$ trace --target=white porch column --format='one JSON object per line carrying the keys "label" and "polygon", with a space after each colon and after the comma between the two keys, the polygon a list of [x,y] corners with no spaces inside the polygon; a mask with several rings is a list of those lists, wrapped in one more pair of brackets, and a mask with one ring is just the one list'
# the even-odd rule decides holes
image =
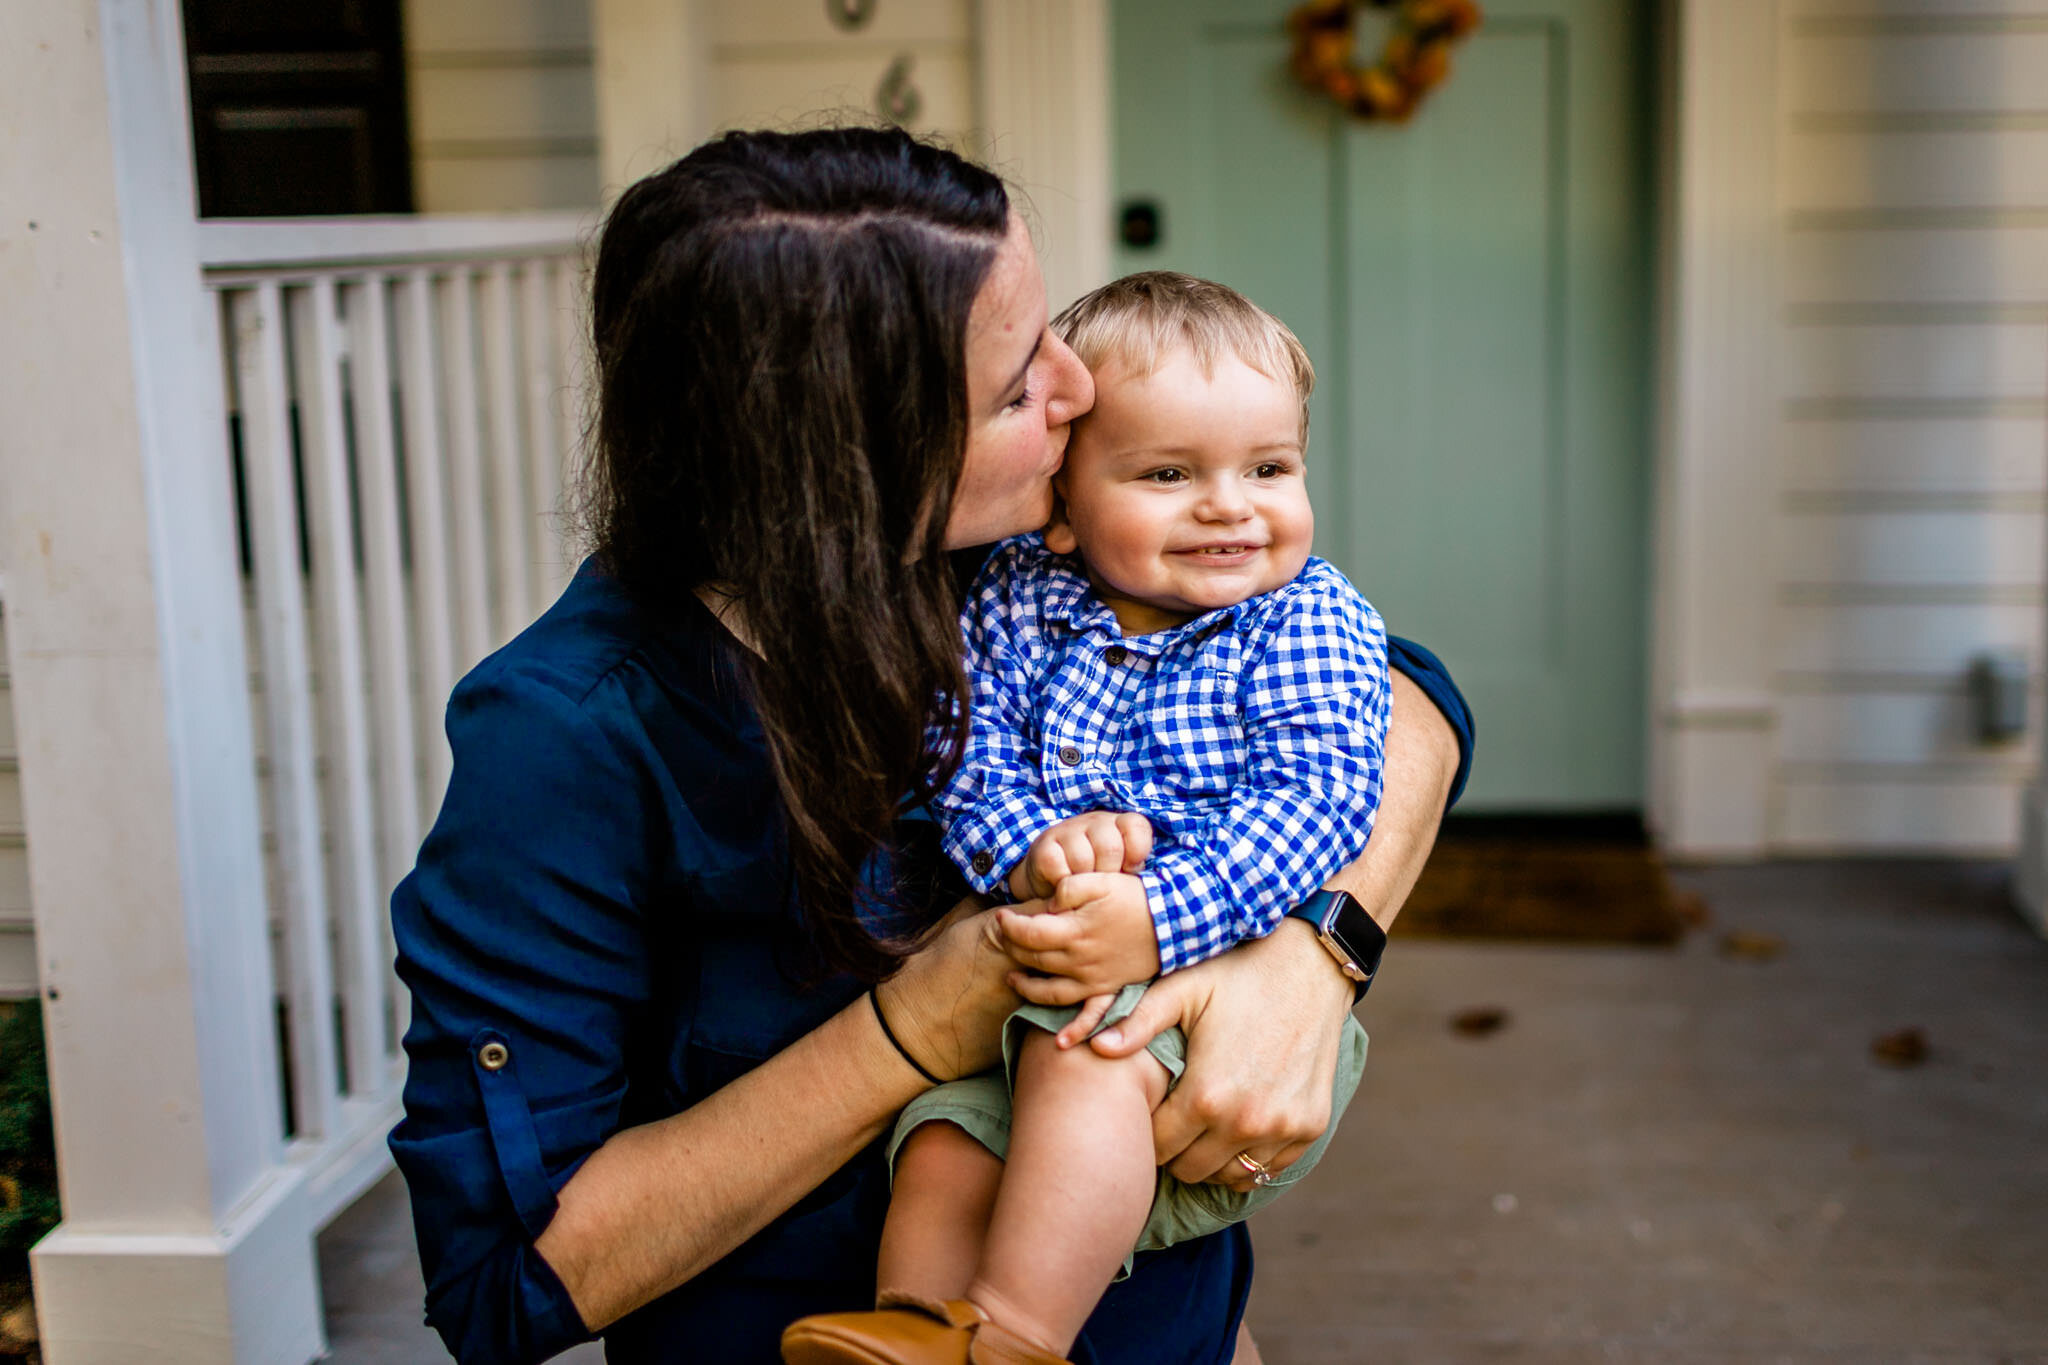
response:
{"label": "white porch column", "polygon": [[0,490],[13,686],[65,1221],[32,1255],[45,1358],[53,1365],[99,1362],[305,1362],[323,1349],[311,1227],[283,1153],[256,786],[216,322],[201,291],[180,12],[176,0],[19,0],[0,51],[0,300]]}
{"label": "white porch column", "polygon": [[2044,727],[2039,743],[2037,775],[2022,797],[2020,849],[2013,876],[2014,900],[2021,913],[2044,937],[2048,937],[2048,727]]}
{"label": "white porch column", "polygon": [[1667,0],[1666,113],[1663,322],[1651,728],[1650,819],[1666,849],[1681,855],[1739,857],[1764,853],[1777,716],[1772,676],[1778,393],[1774,354],[1777,335],[1775,131],[1776,0]]}
{"label": "white porch column", "polygon": [[690,150],[708,135],[708,24],[701,0],[591,0],[591,27],[593,39],[602,198],[607,205],[627,186]]}
{"label": "white porch column", "polygon": [[986,144],[981,154],[1028,199],[1027,212],[1035,219],[1049,299],[1055,312],[1089,289],[1108,280],[1111,260],[1111,138],[1109,104],[1110,38],[1106,0],[977,0],[978,123]]}

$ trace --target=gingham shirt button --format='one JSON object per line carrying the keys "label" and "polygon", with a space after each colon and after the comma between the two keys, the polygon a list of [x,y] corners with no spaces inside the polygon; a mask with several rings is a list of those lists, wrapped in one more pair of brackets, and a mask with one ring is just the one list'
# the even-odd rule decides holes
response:
{"label": "gingham shirt button", "polygon": [[1119,667],[1125,664],[1129,657],[1128,652],[1122,645],[1116,645],[1108,648],[1104,653],[1104,661],[1112,667]]}
{"label": "gingham shirt button", "polygon": [[970,862],[971,867],[976,875],[986,875],[993,867],[993,856],[986,851],[978,851],[972,855]]}
{"label": "gingham shirt button", "polygon": [[1062,764],[1070,767],[1078,765],[1081,761],[1082,755],[1078,747],[1071,745],[1067,745],[1060,748],[1057,755]]}

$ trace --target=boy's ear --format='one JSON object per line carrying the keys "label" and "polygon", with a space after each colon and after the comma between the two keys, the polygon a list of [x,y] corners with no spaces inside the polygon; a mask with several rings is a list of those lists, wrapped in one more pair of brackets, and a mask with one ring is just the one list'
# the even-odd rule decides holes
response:
{"label": "boy's ear", "polygon": [[1043,534],[1046,547],[1055,554],[1070,555],[1076,552],[1078,543],[1068,518],[1062,478],[1056,476],[1053,484],[1055,496],[1050,520]]}

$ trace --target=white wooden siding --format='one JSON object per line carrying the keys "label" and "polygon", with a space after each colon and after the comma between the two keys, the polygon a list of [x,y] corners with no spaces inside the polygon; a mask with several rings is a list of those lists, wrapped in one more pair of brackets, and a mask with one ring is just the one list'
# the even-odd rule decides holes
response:
{"label": "white wooden siding", "polygon": [[751,0],[747,3],[714,3],[708,16],[710,44],[708,113],[713,130],[747,127],[804,127],[834,116],[871,120],[880,116],[879,92],[892,67],[902,60],[918,111],[903,122],[914,131],[934,133],[970,150],[974,144],[974,80],[973,27],[969,0],[883,0],[867,27],[848,33],[832,23],[821,0]]}
{"label": "white wooden siding", "polygon": [[408,0],[405,8],[407,68],[416,196],[421,212],[489,212],[592,207],[600,195],[591,32],[586,0]]}
{"label": "white wooden siding", "polygon": [[[593,44],[588,0],[407,0],[406,46],[416,194],[422,212],[494,212],[595,206],[601,197]],[[821,0],[705,0],[708,31],[705,107],[710,129],[811,126],[828,118],[877,119],[883,84],[899,61],[917,106],[905,126],[974,146],[975,68],[970,0],[891,0],[876,7],[870,24],[851,34],[833,25]]]}
{"label": "white wooden siding", "polygon": [[2048,0],[1788,0],[1784,7],[1779,164],[1784,318],[1777,661],[1779,724],[1771,835],[1779,847],[1810,852],[1894,849],[2009,852],[2017,841],[2020,790],[2032,775],[2034,746],[2024,740],[1988,745],[1974,737],[1966,674],[1972,656],[1991,648],[2020,649],[2035,676],[2029,728],[2041,725],[2048,502]]}

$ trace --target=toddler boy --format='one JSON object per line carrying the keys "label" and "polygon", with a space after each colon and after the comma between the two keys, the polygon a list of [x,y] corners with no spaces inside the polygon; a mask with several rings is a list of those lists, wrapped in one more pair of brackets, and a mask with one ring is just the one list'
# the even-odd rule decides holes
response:
{"label": "toddler boy", "polygon": [[[1282,1172],[1265,1169],[1279,1153],[1240,1153],[1230,1171],[1253,1187],[1182,1183],[1155,1167],[1149,1116],[1182,1071],[1185,1037],[1170,1028],[1134,1057],[1109,1060],[1076,1043],[1130,1012],[1148,981],[1270,932],[1290,909],[1363,851],[1377,809],[1390,694],[1385,634],[1379,616],[1334,567],[1309,555],[1314,522],[1303,469],[1312,365],[1291,331],[1231,289],[1183,275],[1155,271],[1118,280],[1075,303],[1053,325],[1096,376],[1097,406],[1076,424],[1056,486],[1061,501],[1049,528],[1000,545],[976,581],[965,613],[972,728],[961,770],[933,802],[949,853],[977,889],[1021,903],[998,917],[1012,956],[1051,977],[1005,1030],[1005,1070],[937,1087],[907,1107],[890,1142],[895,1184],[878,1271],[883,1303],[921,1308],[804,1320],[784,1340],[789,1360],[935,1360],[932,1331],[972,1334],[976,1359],[1058,1362],[1128,1257],[1239,1221],[1313,1166],[1330,1134]],[[1364,1033],[1348,1023],[1332,1113],[1349,1100],[1364,1064]]]}

